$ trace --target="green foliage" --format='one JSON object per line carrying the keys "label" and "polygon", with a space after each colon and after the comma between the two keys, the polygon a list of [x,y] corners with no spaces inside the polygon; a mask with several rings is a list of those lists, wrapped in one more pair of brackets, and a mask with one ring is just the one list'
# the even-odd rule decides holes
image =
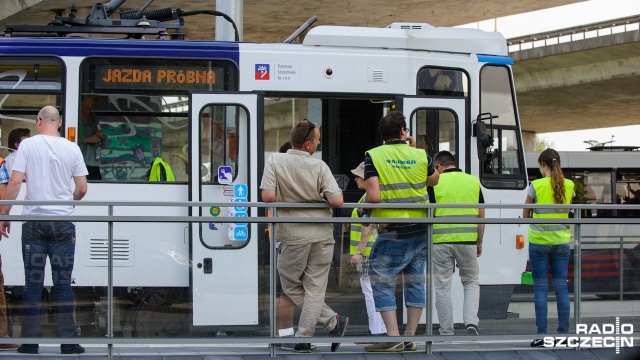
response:
{"label": "green foliage", "polygon": [[555,144],[552,142],[540,137],[536,135],[535,144],[535,151],[539,152],[543,151],[548,148],[554,148]]}

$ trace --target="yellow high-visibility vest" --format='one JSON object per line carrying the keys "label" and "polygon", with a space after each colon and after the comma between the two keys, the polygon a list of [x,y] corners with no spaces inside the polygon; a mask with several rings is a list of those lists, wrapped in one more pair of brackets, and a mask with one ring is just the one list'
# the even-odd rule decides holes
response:
{"label": "yellow high-visibility vest", "polygon": [[[569,242],[571,233],[569,224],[530,224],[528,231],[528,238],[531,243],[542,245],[552,245],[563,244]],[[547,177],[535,180],[531,183],[535,190],[537,199],[536,204],[555,204],[550,177]],[[554,218],[568,218],[569,209],[540,209],[532,208],[533,218],[545,219]],[[564,178],[565,196],[565,204],[570,204],[572,198],[574,187],[574,183],[570,180]]]}
{"label": "yellow high-visibility vest", "polygon": [[149,181],[175,181],[175,177],[169,164],[164,161],[161,157],[157,157],[154,161],[152,165],[149,177]]}
{"label": "yellow high-visibility vest", "polygon": [[[356,254],[361,238],[362,228],[362,224],[356,223],[351,223],[350,230],[350,254],[352,255]],[[374,230],[370,234],[366,248],[363,252],[363,256],[369,256],[371,249],[376,238]],[[358,208],[354,208],[352,212],[352,218],[359,218],[358,212]],[[365,195],[358,201],[361,203],[364,201]]]}
{"label": "yellow high-visibility vest", "polygon": [[[417,149],[405,144],[386,144],[367,151],[370,156],[378,173],[380,192],[380,203],[428,203],[427,187],[426,183],[428,163],[426,152],[421,149]],[[378,218],[426,218],[426,209],[393,209],[373,208],[371,217]]]}
{"label": "yellow high-visibility vest", "polygon": [[[436,203],[447,204],[469,204],[478,203],[480,192],[480,183],[477,177],[458,171],[440,173],[439,182],[434,188]],[[475,242],[478,238],[478,224],[452,224],[440,223],[446,221],[446,217],[457,218],[473,218],[477,219],[479,212],[478,208],[436,208],[433,215],[438,219],[438,223],[434,223],[433,228],[433,243],[466,242]]]}

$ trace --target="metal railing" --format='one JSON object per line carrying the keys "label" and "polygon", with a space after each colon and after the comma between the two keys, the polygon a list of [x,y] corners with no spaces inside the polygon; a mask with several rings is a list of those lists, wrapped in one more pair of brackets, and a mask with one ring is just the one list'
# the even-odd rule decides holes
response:
{"label": "metal railing", "polygon": [[[229,202],[157,202],[59,201],[39,202],[23,201],[0,201],[0,206],[9,205],[72,205],[78,207],[107,207],[107,215],[76,215],[63,217],[18,215],[0,215],[0,221],[34,221],[107,222],[109,246],[107,290],[108,298],[108,325],[106,338],[38,338],[36,342],[46,344],[72,344],[80,341],[95,344],[106,344],[108,348],[108,356],[113,357],[112,349],[114,345],[171,343],[171,338],[136,338],[114,337],[112,322],[114,314],[113,243],[114,239],[113,228],[114,223],[207,223],[212,221],[212,216],[159,216],[155,215],[113,216],[115,207],[180,207],[189,209],[195,213],[199,208],[222,207],[231,207]],[[636,218],[580,218],[583,209],[623,210],[640,210],[640,205],[552,205],[524,204],[481,204],[484,209],[505,209],[540,208],[576,210],[577,218],[561,219],[544,219],[544,224],[574,224],[574,319],[575,323],[581,323],[581,246],[584,242],[581,236],[581,225],[607,224],[620,224],[639,225]],[[424,218],[376,218],[375,223],[414,224],[426,224],[443,223],[440,219],[433,217],[433,208],[477,208],[479,204],[367,204],[366,208],[427,208],[428,216]],[[275,320],[275,241],[270,241],[270,248],[270,322],[270,337],[254,337],[250,342],[270,344],[270,354],[275,357],[275,345],[290,342],[290,338],[276,337]],[[354,222],[354,218],[346,217],[316,218],[252,216],[247,218],[242,218],[242,222],[274,225],[282,223],[322,223],[349,224]],[[431,353],[432,341],[443,341],[442,337],[434,335],[432,331],[433,316],[431,305],[433,301],[431,291],[427,291],[428,295],[426,335],[400,336],[403,341],[422,342],[426,344],[427,353]],[[256,202],[241,203],[255,214],[259,208],[329,208],[327,204],[262,203]],[[239,344],[247,342],[246,338],[227,338],[223,339],[209,338],[175,338],[176,344]],[[525,218],[478,218],[471,222],[481,224],[533,224],[540,223],[539,219]],[[515,341],[530,340],[531,334],[525,335],[483,335],[472,337],[476,341]],[[346,342],[384,342],[385,338],[366,336],[350,336]],[[35,338],[0,338],[0,343],[33,343]],[[215,217],[215,223],[238,223],[238,217]],[[464,224],[470,222],[468,218],[447,218],[446,224]],[[332,342],[337,339],[319,336],[308,339],[320,342]],[[432,231],[429,225],[427,239],[428,249],[431,254],[431,243]],[[344,203],[343,208],[363,207],[360,203]],[[621,236],[618,241],[612,243],[619,244],[621,253],[626,240]],[[427,265],[428,274],[434,273],[430,256]],[[427,276],[427,290],[432,288],[432,276]],[[622,301],[622,286],[620,298]]]}
{"label": "metal railing", "polygon": [[574,41],[583,40],[590,37],[595,37],[612,35],[616,29],[621,30],[618,32],[637,31],[640,23],[640,15],[636,15],[627,17],[588,24],[535,34],[528,35],[507,39],[507,44],[509,48],[509,52],[513,52]]}

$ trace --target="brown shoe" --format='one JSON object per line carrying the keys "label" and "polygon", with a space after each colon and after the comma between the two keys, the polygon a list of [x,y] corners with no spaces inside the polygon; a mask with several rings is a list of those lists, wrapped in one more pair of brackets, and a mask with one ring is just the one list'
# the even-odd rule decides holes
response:
{"label": "brown shoe", "polygon": [[0,350],[14,350],[18,348],[20,346],[17,344],[10,344],[4,343],[6,344],[0,344]]}

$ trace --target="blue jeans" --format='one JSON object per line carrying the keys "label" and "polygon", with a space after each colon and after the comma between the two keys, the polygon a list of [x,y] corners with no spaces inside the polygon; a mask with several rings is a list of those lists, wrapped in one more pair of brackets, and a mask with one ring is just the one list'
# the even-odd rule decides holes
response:
{"label": "blue jeans", "polygon": [[560,333],[567,333],[569,329],[570,307],[570,302],[567,285],[567,280],[570,251],[569,243],[557,245],[540,245],[529,243],[529,256],[531,269],[534,285],[534,302],[536,318],[537,333],[547,333],[547,316],[548,270],[550,267],[556,297],[558,318],[558,327],[557,331]]}
{"label": "blue jeans", "polygon": [[404,291],[406,306],[422,308],[426,307],[425,274],[427,255],[426,233],[417,233],[413,236],[397,239],[396,232],[380,233],[369,255],[370,277],[376,311],[383,311],[396,310],[397,306],[395,297],[397,276],[402,274],[404,285]]}
{"label": "blue jeans", "polygon": [[[48,256],[51,269],[57,321],[57,336],[69,338],[75,336],[76,332],[73,315],[74,309],[74,297],[71,285],[71,277],[74,264],[75,242],[75,225],[70,222],[53,222],[33,221],[22,224],[22,251],[25,273],[25,287],[23,297],[22,324],[22,337],[42,337],[41,312],[46,260]],[[74,347],[73,343],[60,346],[64,349]],[[27,344],[28,347],[38,348],[38,344]]]}

